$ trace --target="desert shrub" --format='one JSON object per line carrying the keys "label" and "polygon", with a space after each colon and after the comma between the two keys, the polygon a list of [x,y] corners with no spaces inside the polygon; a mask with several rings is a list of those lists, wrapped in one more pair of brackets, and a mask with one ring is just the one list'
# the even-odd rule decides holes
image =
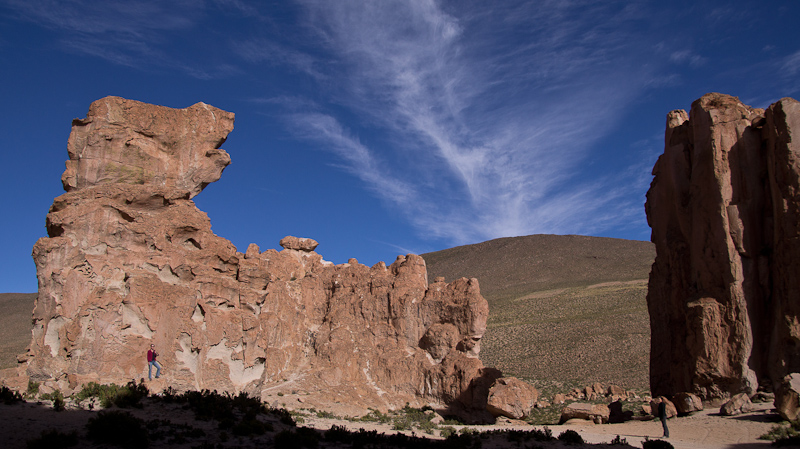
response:
{"label": "desert shrub", "polygon": [[778,447],[800,447],[800,436],[791,436],[789,437],[783,438],[773,441],[772,445]]}
{"label": "desert shrub", "polygon": [[433,433],[435,426],[431,421],[432,415],[426,414],[424,410],[412,408],[407,404],[398,412],[392,417],[393,430],[411,430],[415,428],[419,428],[429,434]]}
{"label": "desert shrub", "polygon": [[441,443],[440,447],[444,449],[480,449],[482,445],[481,439],[479,433],[468,433],[456,434],[454,433],[449,436]]}
{"label": "desert shrub", "polygon": [[34,397],[38,394],[39,390],[39,383],[29,379],[26,394],[30,397]]}
{"label": "desert shrub", "polygon": [[233,426],[231,431],[234,435],[241,436],[262,435],[268,431],[273,431],[273,426],[269,423],[265,423],[260,421],[254,417],[244,417],[243,419]]}
{"label": "desert shrub", "polygon": [[128,408],[133,407],[142,408],[141,400],[149,396],[149,391],[144,383],[137,383],[132,381],[122,387],[115,384],[101,385],[95,382],[91,382],[83,386],[82,390],[74,397],[80,402],[90,398],[94,398],[98,399],[103,408],[107,408],[113,405],[122,408]]}
{"label": "desert shrub", "polygon": [[65,404],[63,395],[60,390],[56,390],[52,392],[40,395],[40,399],[48,400],[52,401],[54,410],[59,411],[63,411],[65,408]]}
{"label": "desert shrub", "polygon": [[674,449],[673,445],[667,441],[658,439],[654,440],[650,440],[647,438],[644,439],[646,440],[642,442],[643,449]]}
{"label": "desert shrub", "polygon": [[148,440],[153,441],[166,441],[168,445],[174,445],[185,444],[191,439],[198,439],[206,436],[206,433],[201,429],[196,428],[188,424],[177,424],[165,419],[153,419],[146,422],[145,427],[147,431]]}
{"label": "desert shrub", "polygon": [[447,438],[451,435],[452,435],[457,433],[455,428],[450,426],[447,426],[440,429],[440,436],[446,439]]}
{"label": "desert shrub", "polygon": [[498,431],[505,434],[508,441],[519,443],[528,441],[547,442],[555,440],[550,429],[545,426],[542,430],[536,429],[527,431],[519,430],[508,430]]}
{"label": "desert shrub", "polygon": [[791,421],[788,425],[781,424],[774,426],[765,434],[760,436],[759,439],[771,440],[776,442],[780,440],[785,440],[791,438],[800,436],[800,420]]}
{"label": "desert shrub", "polygon": [[297,428],[292,431],[284,431],[280,432],[275,436],[274,445],[275,449],[288,449],[315,448],[319,446],[320,434],[313,429],[307,428]]}
{"label": "desert shrub", "polygon": [[626,438],[622,438],[618,435],[608,444],[613,445],[628,445],[627,440]]}
{"label": "desert shrub", "polygon": [[137,418],[125,411],[114,410],[112,411],[103,411],[99,412],[98,416],[90,418],[87,424],[87,435],[89,439],[98,443],[110,444],[129,449],[138,448],[144,448],[148,446],[148,441],[147,430],[142,419]]}
{"label": "desert shrub", "polygon": [[352,437],[351,432],[347,430],[345,426],[340,426],[333,424],[329,430],[325,431],[323,436],[325,441],[330,442],[350,443],[352,441]]}
{"label": "desert shrub", "polygon": [[41,432],[41,436],[27,441],[26,445],[27,449],[59,449],[72,447],[78,445],[78,437],[76,431],[65,433],[63,433],[55,429]]}
{"label": "desert shrub", "polygon": [[383,413],[378,410],[373,409],[369,409],[369,413],[359,418],[360,421],[369,422],[390,423],[391,419],[388,415]]}
{"label": "desert shrub", "polygon": [[11,405],[23,401],[22,395],[19,393],[4,386],[0,388],[0,401],[7,405]]}
{"label": "desert shrub", "polygon": [[574,430],[568,429],[561,433],[557,438],[558,440],[567,444],[584,444],[584,441],[580,434]]}

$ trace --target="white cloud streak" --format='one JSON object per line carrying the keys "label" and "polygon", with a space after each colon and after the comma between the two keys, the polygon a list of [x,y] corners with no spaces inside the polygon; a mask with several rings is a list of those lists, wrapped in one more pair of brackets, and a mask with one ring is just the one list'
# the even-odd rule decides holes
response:
{"label": "white cloud streak", "polygon": [[[529,3],[484,12],[482,4],[455,3],[459,15],[451,14],[437,1],[334,2],[305,0],[309,24],[321,35],[334,55],[345,61],[345,88],[336,100],[359,112],[368,121],[389,131],[396,141],[390,148],[371,149],[359,142],[356,159],[348,158],[344,161],[366,184],[392,179],[414,179],[416,189],[405,188],[386,192],[374,187],[386,200],[402,205],[407,216],[425,236],[448,239],[457,244],[498,237],[534,233],[594,233],[629,217],[627,212],[611,205],[622,196],[610,174],[605,180],[588,183],[576,178],[587,150],[613,121],[613,111],[625,105],[644,85],[633,81],[638,74],[631,60],[621,55],[631,52],[629,37],[616,31],[621,23],[639,16],[635,8],[605,8],[603,2],[556,2],[534,6]],[[393,157],[418,161],[400,166],[363,166],[363,161],[394,151]],[[308,129],[330,139],[334,148],[341,147],[340,133],[309,119]],[[630,77],[620,77],[620,64],[630,64]],[[380,174],[363,175],[362,170],[381,170]]]}
{"label": "white cloud streak", "polygon": [[[204,66],[178,53],[169,52],[168,42],[171,33],[185,33],[196,27],[207,11],[203,3],[190,0],[178,0],[167,2],[152,0],[133,1],[113,0],[94,1],[90,0],[43,0],[39,1],[15,0],[5,0],[5,5],[19,18],[58,32],[62,35],[61,44],[72,52],[100,58],[115,64],[142,69],[163,69],[180,71],[189,76],[200,79],[210,79],[229,76],[238,72],[237,68],[229,64],[220,64]],[[249,11],[246,7],[235,0],[222,0],[221,6],[230,8],[239,5]]]}

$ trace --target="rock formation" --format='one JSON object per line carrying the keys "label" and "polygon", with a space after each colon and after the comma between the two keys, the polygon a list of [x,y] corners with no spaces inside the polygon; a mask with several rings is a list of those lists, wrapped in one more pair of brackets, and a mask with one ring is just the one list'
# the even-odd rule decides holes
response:
{"label": "rock formation", "polygon": [[281,241],[284,250],[261,250],[252,243],[243,254],[228,241],[212,233],[208,217],[190,199],[219,177],[231,158],[220,147],[233,126],[233,114],[201,103],[179,110],[109,96],[93,103],[85,119],[74,121],[68,147],[70,160],[62,178],[66,193],[55,199],[46,220],[49,237],[38,240],[33,250],[39,283],[39,296],[33,315],[34,327],[30,350],[19,357],[31,379],[69,390],[87,382],[122,383],[147,376],[146,351],[154,343],[165,368],[161,387],[245,392],[272,403],[326,409],[338,403],[338,413],[360,414],[368,407],[382,409],[433,404],[478,419],[491,419],[485,409],[488,390],[500,372],[484,367],[478,357],[489,309],[475,279],[428,283],[425,264],[419,255],[400,256],[388,267],[382,262],[368,268],[354,260],[335,266],[316,253],[317,241],[287,237]]}
{"label": "rock formation", "polygon": [[734,97],[711,93],[694,102],[689,114],[682,110],[668,113],[664,152],[653,169],[654,179],[647,194],[646,213],[658,254],[652,268],[647,299],[651,324],[650,382],[652,394],[671,396],[679,392],[693,392],[705,400],[728,398],[740,392],[753,394],[759,386],[771,389],[788,373],[800,371],[800,303],[797,299],[800,288],[800,168],[800,138],[792,139],[800,127],[800,102],[786,97],[765,110],[748,107]]}

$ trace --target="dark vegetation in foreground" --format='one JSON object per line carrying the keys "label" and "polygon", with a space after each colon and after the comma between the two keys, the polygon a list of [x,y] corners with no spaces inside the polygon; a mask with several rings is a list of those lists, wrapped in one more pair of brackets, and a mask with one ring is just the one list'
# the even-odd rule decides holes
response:
{"label": "dark vegetation in foreground", "polygon": [[[68,431],[48,430],[27,442],[28,449],[48,448],[53,449],[83,446],[87,443],[110,445],[128,449],[149,447],[153,442],[170,445],[188,444],[197,449],[221,449],[236,438],[250,438],[277,449],[312,448],[330,446],[360,448],[395,448],[434,449],[481,448],[485,442],[513,447],[542,447],[538,444],[559,441],[566,444],[584,444],[582,437],[573,430],[566,430],[555,438],[549,428],[526,430],[498,430],[479,432],[466,428],[459,431],[442,432],[443,440],[399,433],[386,434],[373,430],[352,431],[343,426],[333,425],[328,430],[322,431],[296,425],[302,418],[284,409],[272,408],[242,392],[238,395],[222,394],[212,391],[189,391],[178,394],[169,388],[159,395],[152,395],[142,383],[131,382],[124,386],[90,384],[70,399],[74,402],[90,409],[96,404],[109,408],[100,411],[90,418],[84,429],[75,429]],[[208,435],[204,430],[185,423],[176,423],[166,419],[141,419],[127,410],[158,404],[171,404],[192,411],[196,420],[216,423],[214,435]],[[0,401],[10,406],[26,401],[24,396],[3,386],[0,390]],[[618,437],[609,444],[630,447],[624,439]],[[406,407],[406,415],[424,415],[424,412]],[[57,395],[50,394],[55,405]]]}

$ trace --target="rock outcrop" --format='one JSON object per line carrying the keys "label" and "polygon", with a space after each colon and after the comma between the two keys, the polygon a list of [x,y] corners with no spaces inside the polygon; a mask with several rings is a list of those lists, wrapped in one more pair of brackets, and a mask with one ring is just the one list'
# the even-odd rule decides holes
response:
{"label": "rock outcrop", "polygon": [[369,407],[381,410],[405,406],[435,405],[475,420],[492,419],[485,410],[489,387],[501,373],[483,366],[478,356],[489,310],[475,279],[428,283],[424,260],[417,255],[400,256],[388,267],[382,262],[368,268],[353,259],[348,264],[332,265],[315,252],[315,240],[287,237],[282,240],[283,251],[261,250],[252,243],[244,254],[213,232],[207,215],[196,208],[191,198],[219,177],[231,158],[220,147],[233,126],[233,114],[199,103],[182,111],[109,96],[93,103],[86,118],[73,121],[67,168],[62,178],[66,192],[55,200],[46,219],[49,238],[41,238],[32,249],[40,285],[29,352],[18,357],[30,378],[67,390],[88,382],[121,383],[147,376],[146,350],[154,343],[164,366],[163,383],[177,389],[214,389],[233,393],[245,392],[275,404],[329,409],[336,403],[340,414],[361,414]]}
{"label": "rock outcrop", "polygon": [[680,392],[695,393],[704,400],[725,399],[742,392],[753,394],[760,385],[773,389],[786,374],[800,370],[800,304],[796,299],[800,290],[800,205],[800,137],[794,138],[800,128],[800,102],[786,97],[765,110],[748,107],[734,97],[711,93],[694,102],[689,114],[681,110],[668,113],[664,152],[653,169],[654,178],[647,196],[646,211],[657,253],[651,273],[647,300],[651,325],[650,381],[652,394],[670,396]]}
{"label": "rock outcrop", "polygon": [[800,373],[793,373],[784,377],[776,390],[774,404],[777,412],[784,420],[793,421],[797,420],[800,415]]}

